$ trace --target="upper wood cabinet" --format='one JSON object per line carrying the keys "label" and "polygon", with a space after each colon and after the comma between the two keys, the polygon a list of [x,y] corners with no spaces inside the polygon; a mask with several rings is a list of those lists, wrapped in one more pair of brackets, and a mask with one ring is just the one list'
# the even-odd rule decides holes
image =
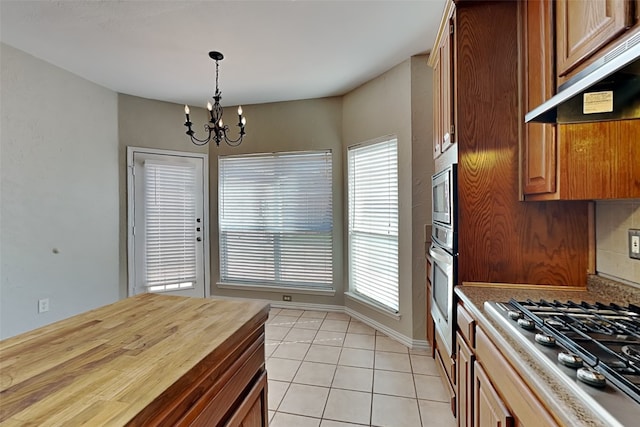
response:
{"label": "upper wood cabinet", "polygon": [[[555,94],[557,83],[571,70],[580,71],[583,61],[596,59],[618,41],[617,37],[633,22],[637,23],[635,8],[629,0],[605,1],[528,0],[520,3],[520,81],[521,165],[520,174],[523,200],[577,200],[631,198],[640,198],[640,166],[635,162],[625,160],[638,158],[638,136],[640,132],[640,120],[611,121],[576,124],[554,124],[524,123],[524,114],[544,102]],[[624,22],[611,36],[604,38],[604,28],[612,28],[613,22]],[[587,45],[589,54],[578,55],[574,52],[584,51]],[[596,42],[586,41],[587,33],[591,34]],[[568,65],[569,51],[575,60]],[[634,33],[628,32],[622,36],[626,37]],[[597,53],[605,45],[605,49]]]}
{"label": "upper wood cabinet", "polygon": [[455,6],[453,2],[449,2],[445,12],[446,16],[441,25],[436,46],[433,50],[430,64],[433,68],[434,88],[434,133],[433,150],[434,160],[456,143],[457,139],[455,127],[455,78],[454,74],[455,48]]}
{"label": "upper wood cabinet", "polygon": [[557,0],[556,5],[557,18],[556,22],[557,72],[558,76],[564,76],[631,26],[633,19],[633,13],[634,9],[631,0]]}
{"label": "upper wood cabinet", "polygon": [[[522,92],[524,109],[523,114],[533,109],[554,95],[556,88],[554,63],[555,59],[554,32],[553,24],[554,20],[554,9],[552,0],[534,0],[521,3],[521,31],[523,35],[521,48]],[[555,124],[529,123],[524,126],[523,135],[522,182],[524,194],[538,194],[554,193],[556,189],[556,147]]]}

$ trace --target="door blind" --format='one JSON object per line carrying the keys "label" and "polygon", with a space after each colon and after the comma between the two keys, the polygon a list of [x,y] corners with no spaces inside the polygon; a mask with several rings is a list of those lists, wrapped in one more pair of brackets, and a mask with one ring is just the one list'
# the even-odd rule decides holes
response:
{"label": "door blind", "polygon": [[268,285],[331,287],[333,279],[333,250],[332,167],[331,151],[321,152],[281,153],[245,156],[219,157],[219,218],[220,240],[220,273],[222,282]]}
{"label": "door blind", "polygon": [[146,160],[144,164],[144,177],[145,187],[144,194],[146,219],[145,232],[145,281],[147,288],[151,291],[182,289],[193,287],[196,279],[196,186],[197,172],[195,166],[171,164]]}
{"label": "door blind", "polygon": [[356,293],[369,298],[397,312],[399,308],[398,295],[398,190],[397,167],[397,139],[393,139],[382,142],[360,146],[350,147],[348,151],[348,211],[350,287]]}

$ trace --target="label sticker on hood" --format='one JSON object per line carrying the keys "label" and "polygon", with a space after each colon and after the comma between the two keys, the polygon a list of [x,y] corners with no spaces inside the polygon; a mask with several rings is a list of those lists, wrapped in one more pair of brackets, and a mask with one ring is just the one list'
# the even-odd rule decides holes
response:
{"label": "label sticker on hood", "polygon": [[596,92],[584,93],[583,98],[583,114],[589,114],[613,112],[613,91],[602,91]]}

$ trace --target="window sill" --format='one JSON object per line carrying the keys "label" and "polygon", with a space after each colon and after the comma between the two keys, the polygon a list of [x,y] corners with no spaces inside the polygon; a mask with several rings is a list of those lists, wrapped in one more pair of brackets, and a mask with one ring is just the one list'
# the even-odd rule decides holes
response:
{"label": "window sill", "polygon": [[303,294],[310,295],[335,296],[335,289],[331,288],[317,288],[285,286],[261,285],[248,284],[226,283],[217,282],[216,286],[221,289],[223,289],[265,292]]}
{"label": "window sill", "polygon": [[349,292],[345,292],[345,297],[361,304],[365,305],[369,308],[375,311],[393,319],[397,321],[401,320],[401,316],[399,313],[379,304],[377,304],[373,301],[367,298],[361,296],[355,293]]}

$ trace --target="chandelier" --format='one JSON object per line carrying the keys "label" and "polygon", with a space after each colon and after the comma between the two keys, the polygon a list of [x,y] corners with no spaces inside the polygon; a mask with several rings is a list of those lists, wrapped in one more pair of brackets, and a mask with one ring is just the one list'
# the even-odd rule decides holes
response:
{"label": "chandelier", "polygon": [[193,124],[190,120],[189,115],[190,111],[188,105],[185,105],[185,111],[186,121],[184,124],[188,129],[186,133],[194,144],[200,146],[205,145],[213,139],[218,147],[222,141],[231,146],[236,146],[240,145],[245,134],[246,119],[242,114],[242,107],[238,106],[238,118],[239,136],[235,139],[231,139],[228,135],[229,127],[223,123],[222,117],[223,113],[223,109],[220,104],[221,96],[221,92],[218,87],[219,63],[224,57],[222,53],[215,51],[211,51],[208,56],[216,62],[216,86],[215,93],[213,97],[214,103],[208,102],[207,106],[210,116],[209,122],[204,125],[205,132],[208,132],[208,136],[201,140],[194,136],[195,132],[191,129]]}

